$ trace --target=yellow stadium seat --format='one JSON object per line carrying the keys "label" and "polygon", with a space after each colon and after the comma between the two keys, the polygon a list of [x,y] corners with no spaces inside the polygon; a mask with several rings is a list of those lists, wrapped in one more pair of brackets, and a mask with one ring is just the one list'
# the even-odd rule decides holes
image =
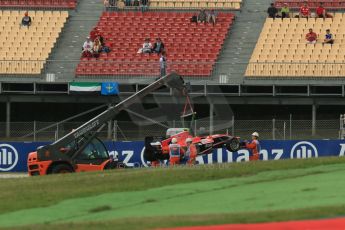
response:
{"label": "yellow stadium seat", "polygon": [[200,2],[199,5],[200,8],[207,8],[208,6],[206,2]]}
{"label": "yellow stadium seat", "polygon": [[183,6],[182,2],[175,2],[175,8],[182,8]]}
{"label": "yellow stadium seat", "polygon": [[150,7],[154,8],[159,7],[159,3],[157,2],[155,2],[151,1],[150,6]]}
{"label": "yellow stadium seat", "polygon": [[209,2],[207,5],[208,8],[215,8],[216,6],[217,5],[213,2]]}
{"label": "yellow stadium seat", "polygon": [[224,8],[224,3],[222,2],[217,2],[215,6],[215,8],[221,9]]}
{"label": "yellow stadium seat", "polygon": [[[0,72],[10,74],[25,74],[23,73],[32,74],[39,74],[43,67],[43,63],[49,56],[59,34],[68,16],[68,12],[66,11],[58,12],[60,11],[29,11],[29,15],[33,18],[33,23],[30,28],[24,27],[19,27],[19,23],[25,11],[0,11],[1,18],[0,23],[0,60],[2,60],[0,67]],[[35,63],[31,63],[31,60],[42,60]]]}

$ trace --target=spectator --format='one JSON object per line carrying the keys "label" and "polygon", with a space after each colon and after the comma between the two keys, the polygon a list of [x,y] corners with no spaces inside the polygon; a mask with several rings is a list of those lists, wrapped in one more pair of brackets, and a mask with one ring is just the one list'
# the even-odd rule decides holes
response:
{"label": "spectator", "polygon": [[87,39],[84,43],[82,49],[82,56],[85,57],[92,57],[93,47],[93,43],[90,39],[90,37],[87,37]]}
{"label": "spectator", "polygon": [[104,6],[105,8],[110,7],[110,5],[109,0],[104,0],[103,4],[104,2]]}
{"label": "spectator", "polygon": [[208,23],[212,23],[214,26],[216,22],[216,18],[217,14],[213,8],[209,13],[208,16],[207,21]]}
{"label": "spectator", "polygon": [[116,2],[118,1],[115,0],[109,0],[110,7],[111,6],[116,6]]}
{"label": "spectator", "polygon": [[102,46],[100,40],[97,38],[96,38],[93,43],[93,47],[92,51],[93,57],[98,58],[100,54],[100,53],[102,50]]}
{"label": "spectator", "polygon": [[134,0],[133,5],[135,8],[135,10],[136,8],[137,10],[140,5],[139,0]]}
{"label": "spectator", "polygon": [[159,54],[163,52],[164,50],[164,44],[161,40],[160,38],[156,38],[156,41],[153,46],[152,52],[155,53]]}
{"label": "spectator", "polygon": [[131,0],[125,0],[125,6],[131,6]]}
{"label": "spectator", "polygon": [[198,16],[195,14],[191,17],[190,22],[193,23],[197,23],[198,21]]}
{"label": "spectator", "polygon": [[207,17],[205,10],[206,9],[201,9],[201,11],[199,13],[197,19],[198,17],[198,22],[200,23],[204,22],[202,23],[206,23]]}
{"label": "spectator", "polygon": [[310,11],[307,5],[307,2],[303,2],[305,3],[300,7],[299,16],[301,18],[309,18],[310,16]]}
{"label": "spectator", "polygon": [[146,38],[143,44],[142,49],[141,47],[138,51],[138,53],[151,53],[152,49],[152,44],[150,43],[150,39],[148,38]]}
{"label": "spectator", "polygon": [[147,11],[149,0],[141,0],[141,6],[142,12],[143,12]]}
{"label": "spectator", "polygon": [[32,20],[30,16],[29,17],[28,12],[25,12],[24,17],[23,17],[21,22],[21,26],[27,26],[27,27],[31,26],[32,22]]}
{"label": "spectator", "polygon": [[317,40],[317,35],[310,27],[309,31],[310,32],[306,34],[306,36],[307,44],[315,44]]}
{"label": "spectator", "polygon": [[95,40],[98,39],[102,47],[103,46],[105,45],[104,40],[104,39],[101,34],[102,33],[98,32],[95,34]]}
{"label": "spectator", "polygon": [[161,56],[159,60],[160,68],[160,77],[162,77],[166,75],[167,61],[166,57],[166,53],[164,50],[161,54]]}
{"label": "spectator", "polygon": [[274,3],[271,3],[269,8],[267,9],[268,17],[271,18],[276,18],[278,11],[277,9],[274,5]]}
{"label": "spectator", "polygon": [[333,36],[330,32],[330,29],[327,29],[326,32],[325,38],[323,44],[333,44],[334,42]]}
{"label": "spectator", "polygon": [[289,18],[290,16],[289,15],[289,11],[290,11],[287,3],[284,3],[283,7],[281,9],[281,17],[284,18]]}
{"label": "spectator", "polygon": [[319,7],[317,7],[316,12],[317,17],[320,18],[332,18],[332,15],[331,15],[327,13],[325,7],[324,9],[323,4],[321,1]]}
{"label": "spectator", "polygon": [[104,38],[100,35],[102,34],[98,33],[97,34],[95,39],[97,40],[98,39],[102,48],[101,51],[107,53],[111,52],[110,51],[110,48],[107,46],[106,45],[104,41]]}

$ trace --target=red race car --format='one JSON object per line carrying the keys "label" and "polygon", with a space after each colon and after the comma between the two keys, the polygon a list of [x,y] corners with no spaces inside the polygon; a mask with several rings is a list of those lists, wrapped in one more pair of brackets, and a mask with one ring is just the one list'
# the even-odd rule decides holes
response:
{"label": "red race car", "polygon": [[238,151],[241,147],[240,138],[232,136],[223,134],[217,134],[206,136],[200,136],[194,137],[190,134],[189,129],[183,128],[172,128],[167,130],[167,134],[166,137],[145,137],[145,147],[144,156],[145,160],[150,161],[165,160],[169,159],[169,145],[171,142],[172,138],[176,138],[178,142],[182,149],[186,149],[186,139],[192,137],[193,143],[196,147],[197,151],[197,155],[203,155],[207,154],[212,153],[214,149],[221,148],[225,147],[228,151],[234,152]]}

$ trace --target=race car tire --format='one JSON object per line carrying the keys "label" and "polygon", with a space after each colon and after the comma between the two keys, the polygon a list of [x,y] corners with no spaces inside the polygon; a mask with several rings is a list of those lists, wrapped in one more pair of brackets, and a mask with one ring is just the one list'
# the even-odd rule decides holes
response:
{"label": "race car tire", "polygon": [[230,140],[226,145],[226,149],[231,152],[235,152],[239,150],[240,148],[240,143],[238,139],[236,138],[234,138]]}
{"label": "race car tire", "polygon": [[73,170],[69,165],[65,164],[58,164],[54,166],[53,167],[51,171],[52,174],[69,173],[72,173],[73,171]]}

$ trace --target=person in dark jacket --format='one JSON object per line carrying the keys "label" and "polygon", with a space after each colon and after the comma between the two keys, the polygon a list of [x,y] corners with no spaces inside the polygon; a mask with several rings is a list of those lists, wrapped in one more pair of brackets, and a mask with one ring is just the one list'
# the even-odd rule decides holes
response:
{"label": "person in dark jacket", "polygon": [[156,38],[156,42],[154,44],[152,49],[152,53],[156,53],[159,54],[163,52],[164,50],[164,44],[161,40],[160,38]]}
{"label": "person in dark jacket", "polygon": [[149,3],[149,0],[141,0],[141,8],[142,12],[143,12],[147,11]]}
{"label": "person in dark jacket", "polygon": [[278,10],[274,5],[274,3],[271,3],[270,7],[267,9],[268,17],[271,18],[276,18],[278,11]]}
{"label": "person in dark jacket", "polygon": [[201,9],[201,10],[198,15],[197,20],[198,18],[198,23],[206,23],[207,21],[207,15],[205,9]]}
{"label": "person in dark jacket", "polygon": [[21,22],[21,26],[27,26],[27,27],[31,26],[32,20],[30,16],[29,17],[28,12],[25,12],[24,17],[23,17]]}

